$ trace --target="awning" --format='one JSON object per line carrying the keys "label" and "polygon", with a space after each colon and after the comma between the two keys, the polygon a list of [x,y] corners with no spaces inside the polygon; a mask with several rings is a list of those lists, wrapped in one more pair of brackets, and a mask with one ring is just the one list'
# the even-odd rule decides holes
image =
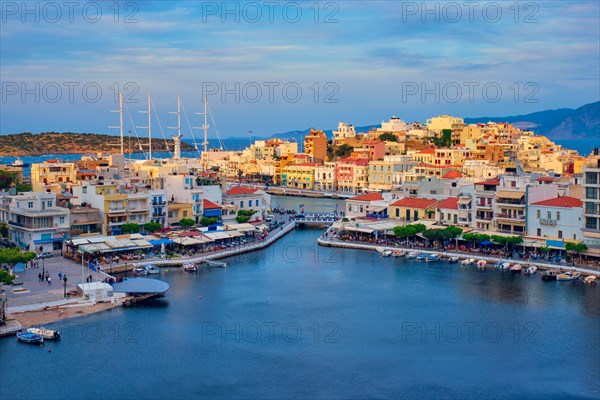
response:
{"label": "awning", "polygon": [[196,236],[198,237],[180,237],[174,238],[171,240],[175,243],[185,246],[204,244],[205,243],[211,242],[213,241],[208,238],[207,238],[200,236]]}
{"label": "awning", "polygon": [[154,246],[148,241],[144,239],[136,239],[132,241],[134,242],[137,247],[142,249],[145,248],[150,248]]}
{"label": "awning", "polygon": [[51,238],[53,239],[48,239],[34,240],[34,244],[41,244],[59,242],[61,242],[65,239],[63,238]]}
{"label": "awning", "polygon": [[371,212],[380,212],[385,210],[388,208],[385,206],[373,206],[375,207],[371,207],[366,211]]}
{"label": "awning", "polygon": [[85,253],[104,252],[113,251],[113,249],[105,244],[106,243],[92,243],[90,244],[86,244],[79,246],[79,250],[85,252]]}
{"label": "awning", "polygon": [[371,234],[375,231],[374,229],[364,228],[359,227],[345,226],[343,229],[347,231],[352,231],[366,233],[371,233]]}
{"label": "awning", "polygon": [[159,246],[163,244],[168,245],[168,244],[172,244],[174,243],[173,240],[168,239],[164,238],[160,238],[162,239],[154,240],[148,240],[149,243],[153,246]]}
{"label": "awning", "polygon": [[466,204],[464,205],[471,203],[472,199],[470,198],[459,198],[457,203],[460,204]]}
{"label": "awning", "polygon": [[495,197],[498,198],[521,199],[525,194],[524,192],[508,191],[499,191],[501,192],[497,192]]}

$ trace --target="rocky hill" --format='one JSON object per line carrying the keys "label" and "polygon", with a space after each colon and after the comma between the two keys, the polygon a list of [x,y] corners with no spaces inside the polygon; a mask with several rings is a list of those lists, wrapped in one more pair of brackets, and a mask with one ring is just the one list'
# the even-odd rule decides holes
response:
{"label": "rocky hill", "polygon": [[[63,132],[65,133],[50,132],[35,134],[26,132],[17,134],[0,135],[0,156],[31,156],[49,154],[92,153],[100,152],[107,153],[120,153],[120,137],[101,134]],[[136,137],[124,137],[124,147],[125,153],[137,153],[141,152],[140,145]],[[163,139],[152,139],[152,152],[167,151],[167,145]],[[190,144],[182,142],[182,151],[195,150]],[[173,140],[168,140],[168,147],[173,150]],[[148,140],[140,139],[142,144],[146,145]],[[143,146],[143,150],[147,150],[147,146]]]}

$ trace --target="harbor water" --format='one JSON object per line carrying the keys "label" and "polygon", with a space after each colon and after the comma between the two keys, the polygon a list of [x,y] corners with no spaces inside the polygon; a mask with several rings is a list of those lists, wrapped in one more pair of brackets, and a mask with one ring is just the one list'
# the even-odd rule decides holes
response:
{"label": "harbor water", "polygon": [[[21,344],[14,337],[0,339],[0,395],[1,399],[250,398],[585,398],[594,399],[600,397],[600,289],[566,282],[543,282],[538,275],[529,276],[492,269],[482,272],[473,267],[381,257],[377,252],[319,247],[315,244],[321,230],[298,229],[265,250],[226,259],[228,269],[203,267],[195,274],[174,269],[162,270],[159,277],[170,284],[168,295],[128,308],[119,308],[57,324],[64,337],[60,342],[46,342],[43,347]],[[274,198],[274,206],[298,209],[299,203],[314,212],[324,199]],[[334,200],[321,206],[335,207]]]}

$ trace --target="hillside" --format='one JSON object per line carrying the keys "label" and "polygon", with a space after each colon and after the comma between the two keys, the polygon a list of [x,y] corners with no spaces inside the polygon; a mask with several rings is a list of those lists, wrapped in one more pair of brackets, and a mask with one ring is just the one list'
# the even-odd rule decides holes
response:
{"label": "hillside", "polygon": [[[107,153],[120,153],[120,142],[119,137],[102,134],[63,132],[65,133],[50,132],[38,134],[27,133],[0,135],[0,156],[23,156],[53,154],[86,153],[102,152]],[[129,153],[129,145],[131,142],[131,153],[141,153],[137,137],[124,137],[124,152]],[[152,151],[168,151],[164,139],[152,139]],[[195,150],[189,143],[182,142],[182,151]],[[169,148],[173,149],[173,140],[168,140]],[[147,144],[147,140],[142,140],[142,144]],[[144,150],[147,150],[147,146],[143,146]]]}

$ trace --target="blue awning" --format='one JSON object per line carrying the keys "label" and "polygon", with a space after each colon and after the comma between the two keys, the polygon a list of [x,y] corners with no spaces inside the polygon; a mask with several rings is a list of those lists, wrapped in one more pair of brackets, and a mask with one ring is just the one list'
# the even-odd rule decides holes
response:
{"label": "blue awning", "polygon": [[148,242],[154,246],[159,246],[163,244],[167,245],[168,244],[172,244],[174,243],[172,240],[164,238],[160,238],[162,239],[154,240],[148,240]]}
{"label": "blue awning", "polygon": [[46,239],[34,240],[34,244],[42,244],[58,242],[63,242],[64,240],[64,238],[54,238],[52,239]]}

